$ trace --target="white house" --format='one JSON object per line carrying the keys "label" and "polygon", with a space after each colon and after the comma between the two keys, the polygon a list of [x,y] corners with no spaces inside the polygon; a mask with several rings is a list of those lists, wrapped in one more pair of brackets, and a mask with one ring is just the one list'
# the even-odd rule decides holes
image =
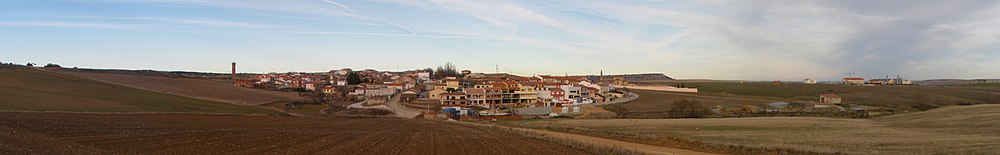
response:
{"label": "white house", "polygon": [[426,81],[430,81],[430,72],[426,71],[417,71],[417,77],[419,80]]}
{"label": "white house", "polygon": [[805,79],[803,81],[804,84],[816,84],[817,82],[817,80],[809,78]]}

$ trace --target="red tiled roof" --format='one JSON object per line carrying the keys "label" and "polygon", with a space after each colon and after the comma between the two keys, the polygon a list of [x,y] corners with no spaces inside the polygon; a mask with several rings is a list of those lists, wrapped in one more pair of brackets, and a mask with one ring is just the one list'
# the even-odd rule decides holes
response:
{"label": "red tiled roof", "polygon": [[840,98],[838,95],[830,93],[826,94],[821,94],[821,97],[828,98]]}

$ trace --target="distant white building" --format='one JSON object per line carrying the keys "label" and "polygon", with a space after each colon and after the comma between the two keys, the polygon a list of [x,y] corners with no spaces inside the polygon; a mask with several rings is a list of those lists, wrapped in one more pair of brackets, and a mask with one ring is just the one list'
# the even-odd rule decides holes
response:
{"label": "distant white building", "polygon": [[417,78],[422,81],[426,81],[425,82],[430,80],[430,72],[421,70],[422,71],[417,71]]}
{"label": "distant white building", "polygon": [[817,80],[809,78],[805,79],[803,81],[804,84],[816,84],[817,82]]}
{"label": "distant white building", "polygon": [[352,69],[348,68],[344,68],[340,70],[337,70],[335,73],[341,76],[345,76],[352,72]]}

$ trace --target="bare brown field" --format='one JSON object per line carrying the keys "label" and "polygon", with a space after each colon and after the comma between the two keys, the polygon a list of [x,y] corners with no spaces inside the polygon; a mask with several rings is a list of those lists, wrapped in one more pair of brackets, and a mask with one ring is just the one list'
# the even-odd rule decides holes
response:
{"label": "bare brown field", "polygon": [[0,111],[94,112],[139,113],[217,113],[240,114],[281,114],[277,111],[269,110],[254,106],[246,106],[212,101],[202,100],[176,95],[144,90],[55,73],[29,68],[6,68],[0,67],[0,107]]}
{"label": "bare brown field", "polygon": [[[664,146],[705,151],[717,151],[721,148],[774,149],[791,151],[800,153],[887,154],[994,154],[1000,150],[1000,124],[1000,105],[976,105],[948,107],[921,112],[886,117],[875,119],[848,119],[801,117],[727,118],[701,119],[614,119],[592,120],[572,119],[501,121],[501,124],[519,127],[546,129]],[[758,154],[735,151],[728,152],[716,152],[731,154]]]}
{"label": "bare brown field", "polygon": [[295,93],[271,91],[245,88],[233,86],[231,83],[198,78],[175,77],[155,76],[117,73],[106,73],[93,71],[64,69],[61,73],[109,83],[158,92],[169,93],[199,99],[239,104],[258,105],[278,101],[299,101],[304,99]]}
{"label": "bare brown field", "polygon": [[383,118],[353,119],[326,117],[225,116],[221,115],[129,115],[83,114],[19,113],[0,113],[0,154],[228,154],[506,154],[589,154],[565,146],[536,139],[526,138],[508,133],[488,131],[430,121]]}

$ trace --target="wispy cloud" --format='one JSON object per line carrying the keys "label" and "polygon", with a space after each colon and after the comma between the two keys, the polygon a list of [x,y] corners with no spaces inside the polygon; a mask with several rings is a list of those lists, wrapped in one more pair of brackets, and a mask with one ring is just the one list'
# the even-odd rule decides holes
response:
{"label": "wispy cloud", "polygon": [[108,29],[131,30],[153,30],[158,29],[154,27],[149,25],[127,24],[102,23],[84,22],[73,22],[51,21],[9,21],[5,22],[0,22],[0,26],[7,27],[56,27],[79,28],[87,28]]}
{"label": "wispy cloud", "polygon": [[394,22],[389,21],[376,18],[362,14],[360,14],[347,6],[333,1],[331,0],[320,0],[328,4],[330,4],[336,6],[345,10],[348,11],[351,16],[373,21],[390,25],[392,26],[408,32],[412,35],[417,35],[417,32],[410,28],[399,24]]}
{"label": "wispy cloud", "polygon": [[173,26],[189,26],[212,27],[243,28],[262,29],[279,28],[279,26],[268,24],[241,22],[212,19],[195,19],[183,18],[161,17],[128,17],[106,16],[64,16],[65,18],[86,19],[93,19],[104,20],[119,21],[126,20],[124,21],[137,22],[146,25],[166,27]]}
{"label": "wispy cloud", "polygon": [[[348,1],[321,0],[293,1],[251,0],[239,1],[169,0],[127,0],[123,1],[91,1],[99,4],[156,5],[182,6],[169,9],[196,10],[193,14],[151,12],[144,14],[108,17],[106,13],[93,16],[62,16],[54,18],[20,18],[0,19],[0,27],[57,27],[138,30],[167,30],[186,31],[224,30],[231,34],[264,34],[397,37],[425,39],[420,44],[432,45],[423,50],[479,51],[528,50],[544,55],[562,58],[566,56],[602,63],[594,66],[624,66],[617,69],[632,71],[662,71],[682,77],[772,79],[816,78],[833,80],[845,71],[868,75],[901,74],[905,77],[920,78],[942,77],[941,73],[958,76],[996,75],[982,70],[996,70],[1000,46],[1000,21],[1000,3],[990,0],[973,0],[956,2],[925,0],[906,1],[896,0],[869,2],[820,0],[816,1],[781,0],[763,1],[686,0],[678,1],[477,1],[455,0],[394,0]],[[552,63],[570,63],[575,60],[554,59]],[[475,55],[475,52],[460,52],[466,55]]]}
{"label": "wispy cloud", "polygon": [[356,35],[373,36],[396,37],[408,37],[417,38],[440,39],[466,39],[477,40],[494,41],[498,41],[495,39],[491,39],[480,37],[471,36],[449,35],[425,35],[427,34],[416,35],[404,33],[389,33],[367,32],[359,32],[337,31],[283,31],[279,32],[261,32],[264,33],[269,33],[273,34],[277,33],[292,34],[302,34],[325,35]]}

